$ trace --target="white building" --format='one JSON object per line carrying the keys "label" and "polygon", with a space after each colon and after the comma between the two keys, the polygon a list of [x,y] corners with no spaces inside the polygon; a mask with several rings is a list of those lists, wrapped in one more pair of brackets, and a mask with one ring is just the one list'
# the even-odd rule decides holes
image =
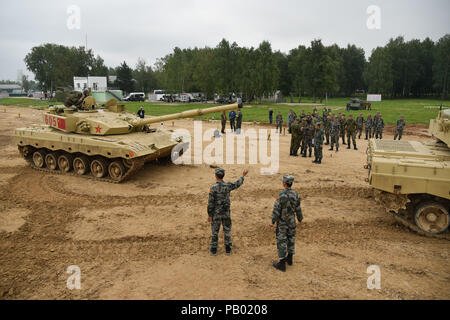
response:
{"label": "white building", "polygon": [[92,89],[90,90],[94,92],[97,91],[106,91],[107,89],[107,77],[98,77],[91,76],[87,77],[74,77],[74,90],[77,91],[82,91],[85,89]]}

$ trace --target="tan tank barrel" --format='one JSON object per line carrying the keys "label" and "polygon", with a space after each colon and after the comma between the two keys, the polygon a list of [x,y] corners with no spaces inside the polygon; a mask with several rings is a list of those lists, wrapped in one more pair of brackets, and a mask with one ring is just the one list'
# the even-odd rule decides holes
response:
{"label": "tan tank barrel", "polygon": [[197,116],[215,113],[225,111],[229,111],[238,109],[243,107],[237,103],[235,104],[227,105],[215,107],[208,108],[204,108],[189,110],[179,113],[171,114],[162,116],[152,117],[153,118],[139,120],[136,124],[136,126],[140,126],[172,120],[184,118],[192,118]]}

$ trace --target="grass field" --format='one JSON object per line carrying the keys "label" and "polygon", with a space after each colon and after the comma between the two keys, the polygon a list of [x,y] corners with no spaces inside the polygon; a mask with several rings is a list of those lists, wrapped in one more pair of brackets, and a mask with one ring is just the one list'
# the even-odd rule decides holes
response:
{"label": "grass field", "polygon": [[[435,118],[439,110],[440,100],[426,99],[408,99],[388,100],[372,103],[372,111],[356,111],[346,112],[345,107],[350,98],[329,98],[327,106],[337,113],[340,112],[357,116],[361,113],[366,117],[369,113],[373,115],[379,111],[387,124],[395,124],[401,115],[404,115],[408,124],[428,124],[430,119]],[[276,114],[279,110],[282,114],[285,122],[291,108],[299,115],[302,109],[307,113],[313,111],[314,107],[311,99],[303,98],[301,102],[309,105],[272,104],[270,103],[247,105],[243,108],[244,121],[268,122],[268,112],[271,107]],[[211,107],[217,105],[211,104],[167,104],[146,102],[142,103],[131,102],[129,103],[124,103],[130,112],[137,112],[140,106],[143,106],[146,114],[155,116],[181,112],[190,109]],[[25,107],[34,106],[47,106],[50,102],[23,98],[4,98],[0,100],[0,105],[9,106],[13,105]],[[221,114],[213,114],[209,115],[203,116],[197,118],[212,119],[219,119]],[[450,100],[446,100],[442,102],[444,107],[450,107]],[[318,107],[319,113],[321,116],[323,107]],[[294,101],[298,101],[297,97]]]}

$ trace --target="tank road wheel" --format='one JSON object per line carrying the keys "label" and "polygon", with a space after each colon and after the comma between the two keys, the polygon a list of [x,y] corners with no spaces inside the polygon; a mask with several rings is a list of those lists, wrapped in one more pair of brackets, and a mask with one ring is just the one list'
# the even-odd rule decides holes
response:
{"label": "tank road wheel", "polygon": [[73,159],[72,155],[68,154],[63,154],[58,157],[58,166],[61,171],[65,173],[69,172],[72,168],[73,164]]}
{"label": "tank road wheel", "polygon": [[90,167],[91,169],[91,174],[95,177],[99,178],[103,178],[108,172],[108,167],[107,163],[104,159],[100,158],[95,158],[91,163]]}
{"label": "tank road wheel", "polygon": [[90,168],[89,159],[85,156],[79,156],[81,157],[77,157],[73,160],[73,164],[74,172],[79,175],[83,175],[89,172]]}
{"label": "tank road wheel", "polygon": [[32,157],[33,163],[37,168],[43,168],[45,165],[45,155],[46,155],[45,151],[41,150],[39,150],[34,152]]}
{"label": "tank road wheel", "polygon": [[448,229],[450,221],[449,213],[444,206],[437,202],[427,202],[418,206],[415,212],[415,222],[418,228],[424,232],[430,234],[439,234],[444,232]]}
{"label": "tank road wheel", "polygon": [[116,181],[120,181],[122,179],[126,172],[126,170],[124,166],[120,160],[118,161],[111,162],[108,168],[108,171],[111,178]]}
{"label": "tank road wheel", "polygon": [[128,159],[122,159],[122,162],[125,167],[125,168],[130,169],[132,166],[133,165],[132,160]]}
{"label": "tank road wheel", "polygon": [[56,170],[58,166],[57,157],[55,153],[48,153],[45,157],[45,163],[48,169],[52,170]]}

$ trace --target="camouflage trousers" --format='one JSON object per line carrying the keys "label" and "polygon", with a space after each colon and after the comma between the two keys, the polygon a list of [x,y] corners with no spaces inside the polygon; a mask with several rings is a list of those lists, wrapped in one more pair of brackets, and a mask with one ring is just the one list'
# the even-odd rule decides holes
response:
{"label": "camouflage trousers", "polygon": [[403,134],[403,130],[401,130],[397,129],[394,137],[394,140],[396,140],[398,136],[398,141],[399,140],[401,140]]}
{"label": "camouflage trousers", "polygon": [[326,144],[329,144],[330,142],[330,130],[325,129],[324,133],[326,141]]}
{"label": "camouflage trousers", "polygon": [[361,139],[361,136],[363,131],[363,127],[358,127],[357,129],[357,133],[356,134],[358,135],[358,139]]}
{"label": "camouflage trousers", "polygon": [[368,139],[370,138],[371,139],[373,134],[372,132],[372,128],[370,127],[366,127],[365,130],[365,138]]}
{"label": "camouflage trousers", "polygon": [[336,145],[336,150],[340,149],[339,148],[339,137],[336,133],[335,135],[331,135],[331,148],[334,148],[334,145]]}
{"label": "camouflage trousers", "polygon": [[278,223],[277,226],[276,231],[277,249],[279,258],[282,259],[286,257],[288,253],[295,254],[295,244],[296,226],[290,227],[284,223]]}
{"label": "camouflage trousers", "polygon": [[375,138],[378,139],[382,139],[383,131],[383,129],[381,128],[375,128],[374,133]]}
{"label": "camouflage trousers", "polygon": [[345,131],[341,131],[342,143],[345,144],[346,144],[345,137]]}
{"label": "camouflage trousers", "polygon": [[221,132],[224,133],[225,133],[226,123],[226,121],[222,121],[221,124]]}
{"label": "camouflage trousers", "polygon": [[292,155],[297,154],[300,147],[301,140],[300,138],[296,136],[292,136],[291,138],[290,153]]}
{"label": "camouflage trousers", "polygon": [[351,131],[353,132],[347,132],[347,137],[348,147],[350,147],[350,143],[352,140],[354,147],[356,144],[356,133],[357,135],[356,131]]}
{"label": "camouflage trousers", "polygon": [[282,131],[282,127],[283,123],[281,122],[277,122],[276,125],[276,126],[277,133],[279,128],[279,132],[281,135]]}
{"label": "camouflage trousers", "polygon": [[301,150],[301,154],[304,156],[306,156],[308,151],[309,151],[309,155],[311,158],[312,150],[312,138],[304,138],[302,141]]}
{"label": "camouflage trousers", "polygon": [[314,147],[314,154],[316,159],[320,159],[320,161],[323,157],[323,147],[320,146],[315,144]]}
{"label": "camouflage trousers", "polygon": [[218,237],[221,225],[223,226],[224,236],[224,242],[226,246],[232,246],[231,235],[231,231],[232,225],[231,218],[213,218],[211,225],[212,235],[210,247],[213,248],[217,248],[218,244]]}

